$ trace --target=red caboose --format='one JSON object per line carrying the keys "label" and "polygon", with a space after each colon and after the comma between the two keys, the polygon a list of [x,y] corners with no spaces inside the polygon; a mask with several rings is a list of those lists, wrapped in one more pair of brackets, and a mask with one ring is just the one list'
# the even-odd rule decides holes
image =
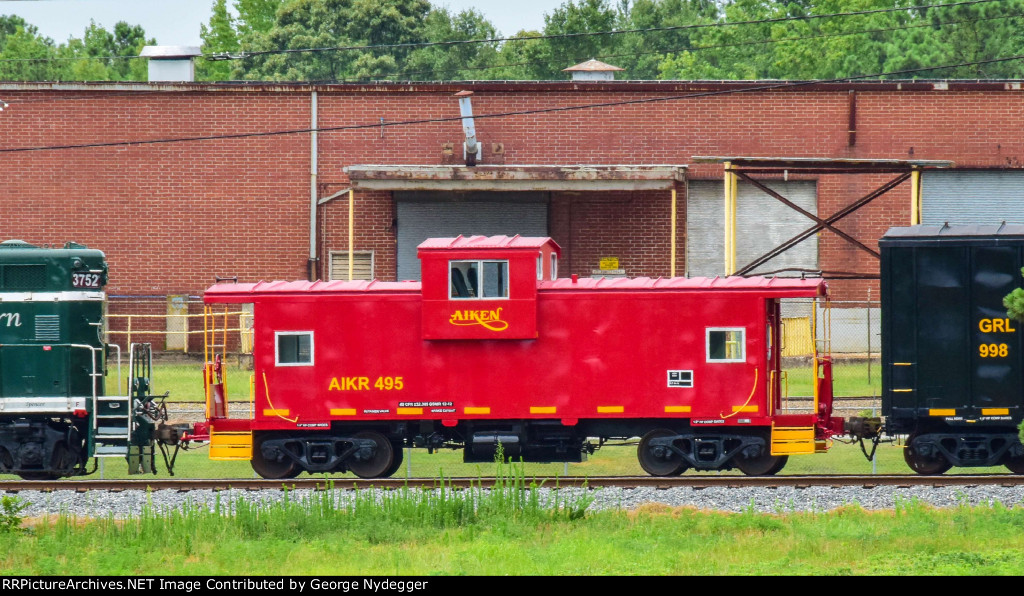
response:
{"label": "red caboose", "polygon": [[831,379],[828,358],[818,359],[815,413],[790,415],[781,411],[780,298],[825,298],[825,281],[775,278],[558,279],[559,246],[550,238],[478,237],[428,240],[419,246],[423,283],[369,281],[222,283],[207,289],[205,303],[254,303],[254,411],[251,420],[227,418],[219,373],[206,369],[212,459],[251,459],[254,470],[265,478],[289,478],[303,472],[352,472],[361,477],[389,476],[401,465],[403,447],[462,448],[466,461],[493,461],[499,447],[507,458],[541,462],[582,460],[605,440],[642,437],[637,453],[641,466],[652,475],[676,475],[689,468],[709,471],[736,467],[748,474],[773,474],[782,468],[789,454],[823,451],[831,435],[842,431],[842,419],[831,417]]}

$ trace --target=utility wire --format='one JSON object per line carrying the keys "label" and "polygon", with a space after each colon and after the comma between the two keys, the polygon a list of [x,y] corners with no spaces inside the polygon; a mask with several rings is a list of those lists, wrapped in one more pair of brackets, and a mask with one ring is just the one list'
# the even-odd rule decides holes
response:
{"label": "utility wire", "polygon": [[[675,48],[594,56],[594,58],[607,59],[663,54],[675,54],[683,52],[693,52],[781,43],[828,39],[931,27],[937,25],[941,26],[956,25],[1024,17],[1024,13],[1014,13],[1005,15],[952,21],[932,22],[884,28],[794,37],[774,39],[768,39],[682,48]],[[456,73],[492,70],[525,66],[542,66],[548,61],[525,61],[521,62],[481,66],[472,66],[414,71],[397,71],[383,74],[367,79],[347,78],[303,81],[296,83],[309,84],[353,83],[372,81],[398,81],[390,78],[396,75],[411,77],[419,75],[438,73]],[[150,94],[167,93],[160,91],[136,91],[120,93],[106,93],[98,95],[80,95],[65,97],[15,101],[16,105],[61,101],[77,101],[101,98],[130,96],[134,97]],[[248,81],[252,84],[266,84],[280,81]],[[429,82],[451,82],[446,80],[435,80]],[[228,83],[224,81],[211,81],[210,83]]]}
{"label": "utility wire", "polygon": [[[806,81],[776,83],[745,88],[703,92],[681,95],[596,103],[552,108],[542,108],[475,115],[474,119],[485,119],[542,114],[629,105],[634,105],[762,91],[877,78],[888,76],[1020,60],[1024,59],[1024,54],[1014,56],[930,67],[923,67],[883,73]],[[10,148],[0,149],[0,153],[19,153],[35,151],[64,150],[92,148],[139,146],[147,145],[278,136],[316,132],[330,132],[435,123],[462,121],[460,116],[397,121],[385,123],[378,122],[363,124],[271,131],[142,140]]]}
{"label": "utility wire", "polygon": [[[355,51],[405,48],[410,49],[439,46],[449,46],[524,41],[560,39],[660,32],[685,30],[812,20],[841,17],[944,8],[1000,2],[1005,0],[965,0],[960,2],[941,4],[927,4],[905,7],[898,7],[845,12],[803,15],[731,22],[720,21],[707,23],[635,29],[585,32],[529,36],[428,42],[416,42],[392,44],[337,46],[314,48],[300,48],[204,54],[199,56],[210,61],[246,59],[257,56],[279,54],[340,51]],[[71,57],[21,58],[2,58],[0,62],[40,62],[82,60],[124,60],[141,59],[141,56],[76,56]]]}
{"label": "utility wire", "polygon": [[228,52],[202,55],[208,60],[235,60],[271,54],[373,50],[395,48],[407,48],[411,49],[435,46],[449,46],[473,44],[488,44],[504,42],[562,39],[642,33],[688,30],[696,29],[800,21],[907,11],[919,9],[931,9],[973,5],[1004,1],[1002,0],[965,0],[961,2],[932,5],[928,4],[922,5],[822,14],[815,14],[731,22],[718,22],[635,29],[553,34],[544,35],[430,42],[418,42],[391,44],[363,45],[247,51],[234,53]]}
{"label": "utility wire", "polygon": [[[1005,15],[953,21],[923,23],[911,25],[837,33],[833,33],[774,39],[767,39],[682,48],[673,48],[592,56],[597,59],[611,59],[623,57],[664,54],[675,54],[685,52],[698,52],[721,49],[772,44],[836,38],[852,36],[932,27],[936,25],[944,26],[1023,17],[1024,13],[1014,13]],[[376,81],[393,80],[386,77],[397,75],[413,77],[419,75],[438,73],[455,73],[490,70],[523,66],[543,66],[549,61],[523,61],[525,62],[414,71],[397,71],[383,74],[370,78]],[[346,78],[334,80],[338,82],[358,82],[366,79],[352,79]]]}

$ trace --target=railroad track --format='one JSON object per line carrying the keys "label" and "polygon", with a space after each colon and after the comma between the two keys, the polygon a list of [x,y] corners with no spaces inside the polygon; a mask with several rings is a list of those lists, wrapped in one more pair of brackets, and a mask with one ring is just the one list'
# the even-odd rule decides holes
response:
{"label": "railroad track", "polygon": [[[755,477],[739,476],[621,477],[539,477],[526,479],[528,483],[550,488],[586,487],[591,488],[609,487],[670,489],[683,487],[698,488],[724,487],[731,488],[758,487],[859,487],[868,489],[883,486],[909,487],[980,486],[1024,487],[1024,476],[1005,474],[983,475],[914,476],[908,475],[840,475]],[[324,490],[331,488],[338,490],[368,489],[435,488],[440,486],[442,481],[435,478],[404,479],[308,478],[283,481],[256,479],[187,479],[0,481],[0,492],[15,493],[23,491],[105,491],[109,492],[171,490],[186,492],[194,490],[274,490],[282,488]],[[444,478],[445,487],[460,489],[476,487],[491,488],[497,481],[493,478]]]}

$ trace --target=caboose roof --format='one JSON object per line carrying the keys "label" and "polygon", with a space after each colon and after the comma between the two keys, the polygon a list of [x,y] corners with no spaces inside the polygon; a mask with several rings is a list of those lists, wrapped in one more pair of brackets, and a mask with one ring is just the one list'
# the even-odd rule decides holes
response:
{"label": "caboose roof", "polygon": [[[779,297],[810,297],[824,295],[826,291],[826,282],[821,279],[771,278],[758,277],[670,278],[581,278],[574,282],[568,277],[539,283],[539,291],[635,291],[639,290],[728,291],[751,291]],[[282,281],[247,283],[219,283],[207,289],[204,295],[205,302],[223,302],[232,303],[249,302],[258,297],[281,297],[305,295],[346,294],[420,294],[421,283],[412,281],[397,282],[361,281]]]}
{"label": "caboose roof", "polygon": [[671,290],[702,291],[712,290],[735,291],[751,291],[778,296],[808,297],[825,295],[827,286],[825,280],[818,278],[808,279],[769,277],[735,277],[651,278],[647,277],[629,278],[580,278],[575,282],[570,278],[561,278],[551,281],[542,282],[539,287],[540,291],[605,290]]}
{"label": "caboose roof", "polygon": [[466,237],[461,235],[455,238],[429,238],[417,246],[418,250],[452,250],[475,249],[539,249],[546,245],[550,245],[560,254],[560,248],[556,242],[549,237],[525,237],[517,235],[511,236],[500,235],[492,236],[475,235]]}
{"label": "caboose roof", "polygon": [[422,283],[413,281],[393,282],[355,280],[351,281],[279,281],[248,283],[219,283],[208,288],[204,294],[204,301],[209,302],[247,302],[256,297],[273,296],[290,296],[306,294],[350,294],[354,293],[365,294],[419,294]]}

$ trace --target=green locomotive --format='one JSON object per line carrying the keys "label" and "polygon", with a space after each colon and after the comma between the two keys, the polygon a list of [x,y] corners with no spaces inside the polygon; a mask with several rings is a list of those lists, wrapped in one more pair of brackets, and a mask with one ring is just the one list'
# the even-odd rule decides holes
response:
{"label": "green locomotive", "polygon": [[51,479],[88,474],[90,458],[108,457],[127,458],[131,472],[153,471],[154,445],[177,445],[184,429],[164,424],[167,409],[149,391],[151,352],[148,344],[132,344],[129,355],[130,391],[119,392],[116,380],[109,389],[106,377],[108,361],[120,371],[120,347],[103,341],[107,264],[103,253],[71,242],[59,248],[37,247],[19,240],[0,242],[0,473],[16,474],[25,479]]}

